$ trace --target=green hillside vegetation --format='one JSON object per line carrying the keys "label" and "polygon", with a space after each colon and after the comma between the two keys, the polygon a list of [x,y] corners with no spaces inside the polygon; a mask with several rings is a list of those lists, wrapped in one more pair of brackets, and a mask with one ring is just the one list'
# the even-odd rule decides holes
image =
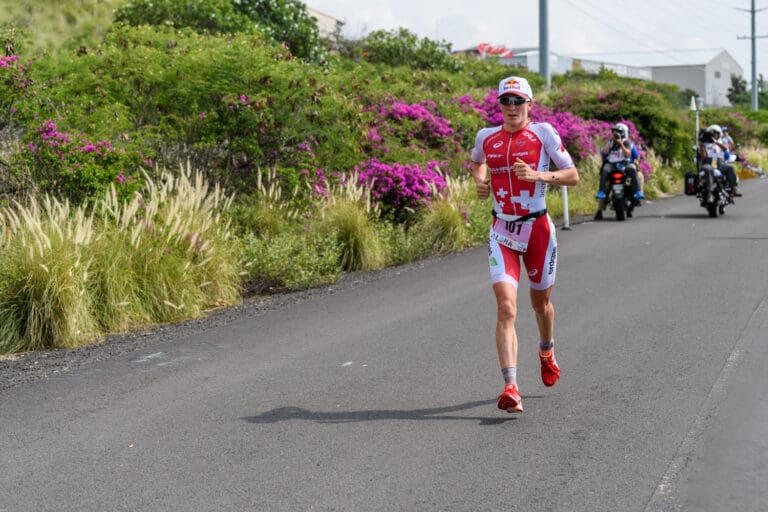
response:
{"label": "green hillside vegetation", "polygon": [[[0,190],[4,203],[0,226],[0,352],[75,346],[99,340],[104,334],[203,315],[208,308],[237,304],[244,296],[332,283],[344,272],[381,268],[484,243],[490,219],[489,203],[477,200],[468,172],[469,152],[478,129],[499,122],[494,89],[502,77],[517,73],[530,79],[535,92],[534,118],[554,124],[577,163],[583,182],[569,192],[570,215],[594,213],[599,163],[597,144],[608,135],[612,123],[625,120],[643,151],[644,192],[650,199],[682,191],[682,176],[691,166],[694,122],[687,108],[689,93],[670,86],[623,79],[612,74],[556,76],[548,95],[541,78],[526,71],[450,54],[450,45],[418,37],[406,30],[378,31],[356,41],[322,42],[300,3],[289,0],[166,0],[115,2],[13,2],[0,0],[5,15],[0,30],[7,52],[0,60]],[[753,163],[765,166],[761,145],[768,135],[759,117],[732,110],[706,110],[701,124],[727,124]],[[556,217],[563,216],[561,190],[548,192],[548,210]]]}
{"label": "green hillside vegetation", "polygon": [[23,37],[16,39],[16,49],[26,55],[37,55],[44,51],[55,51],[68,46],[93,46],[99,44],[112,22],[114,10],[126,1],[124,0],[58,0],[54,2],[47,0],[0,0],[0,22],[7,26],[13,25]]}

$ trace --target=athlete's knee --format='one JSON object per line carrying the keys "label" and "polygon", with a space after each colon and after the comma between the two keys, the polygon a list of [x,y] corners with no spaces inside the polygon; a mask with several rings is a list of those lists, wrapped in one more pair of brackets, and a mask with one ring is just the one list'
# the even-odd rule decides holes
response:
{"label": "athlete's knee", "polygon": [[499,298],[497,302],[497,316],[499,321],[503,321],[507,322],[511,321],[514,322],[516,316],[517,310],[515,301],[511,298]]}
{"label": "athlete's knee", "polygon": [[531,294],[531,305],[534,311],[538,315],[546,315],[553,311],[553,307],[548,293],[535,293],[535,292]]}

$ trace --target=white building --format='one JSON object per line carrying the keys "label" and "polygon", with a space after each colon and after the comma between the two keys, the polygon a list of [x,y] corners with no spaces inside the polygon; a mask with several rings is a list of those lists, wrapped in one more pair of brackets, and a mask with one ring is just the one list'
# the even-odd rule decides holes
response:
{"label": "white building", "polygon": [[[629,65],[595,59],[575,58],[550,52],[549,57],[549,69],[551,74],[564,74],[569,71],[581,70],[592,73],[597,73],[603,68],[613,71],[617,76],[647,80],[651,80],[651,69],[634,65]],[[501,59],[501,62],[520,67],[524,67],[535,72],[539,72],[540,64],[540,56],[537,48],[516,53],[510,59]]]}
{"label": "white building", "polygon": [[336,41],[341,33],[342,28],[345,22],[340,19],[334,17],[307,6],[305,7],[308,14],[317,20],[317,25],[320,37],[325,39],[329,39],[332,41]]}
{"label": "white building", "polygon": [[[570,71],[581,70],[592,73],[597,73],[603,68],[613,71],[617,76],[647,80],[651,80],[651,69],[643,67],[590,58],[576,58],[569,56],[564,56],[550,51],[549,58],[549,69],[551,74],[564,74]],[[475,48],[454,52],[463,54],[474,55],[480,58],[498,58],[499,62],[505,64],[516,67],[524,68],[533,72],[539,72],[540,66],[540,59],[538,47],[522,47],[518,48],[512,48],[513,56],[505,58],[496,57],[492,55],[483,57]]]}
{"label": "white building", "polygon": [[724,107],[731,105],[727,97],[728,90],[732,85],[731,76],[743,77],[743,70],[736,60],[724,49],[714,49],[688,50],[678,50],[647,52],[596,53],[569,56],[575,60],[582,60],[608,62],[650,69],[652,81],[677,85],[682,89],[692,89],[703,100],[705,105]]}

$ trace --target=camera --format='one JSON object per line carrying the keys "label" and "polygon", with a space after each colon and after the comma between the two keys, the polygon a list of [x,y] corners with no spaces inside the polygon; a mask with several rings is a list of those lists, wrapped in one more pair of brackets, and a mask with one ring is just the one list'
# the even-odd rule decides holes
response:
{"label": "camera", "polygon": [[613,134],[614,139],[619,140],[622,138],[622,133],[619,131],[614,131]]}
{"label": "camera", "polygon": [[700,133],[700,142],[703,143],[711,143],[715,141],[713,133],[710,132],[705,130]]}

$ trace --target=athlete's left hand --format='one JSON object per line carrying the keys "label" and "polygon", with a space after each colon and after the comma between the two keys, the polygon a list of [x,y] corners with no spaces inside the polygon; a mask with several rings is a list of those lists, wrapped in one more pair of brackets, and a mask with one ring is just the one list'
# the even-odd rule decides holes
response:
{"label": "athlete's left hand", "polygon": [[513,170],[516,176],[520,179],[527,182],[534,182],[538,181],[539,173],[530,168],[527,164],[518,157],[515,161],[513,165]]}

